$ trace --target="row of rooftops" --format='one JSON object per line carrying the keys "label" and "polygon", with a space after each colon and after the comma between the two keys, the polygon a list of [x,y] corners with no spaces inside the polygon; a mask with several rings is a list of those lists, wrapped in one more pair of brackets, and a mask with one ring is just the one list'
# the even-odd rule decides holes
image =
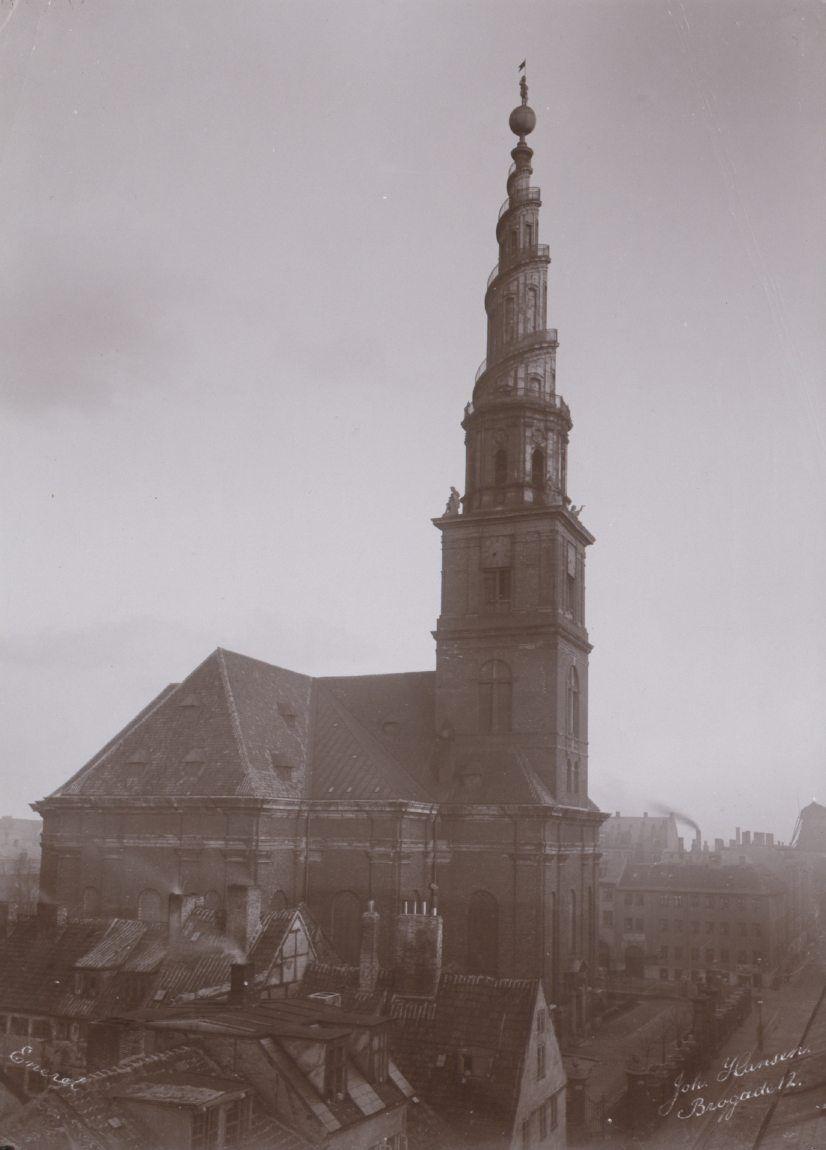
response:
{"label": "row of rooftops", "polygon": [[[229,988],[205,998],[161,1002],[154,996],[138,1009],[128,1009],[115,993],[92,996],[88,1013],[61,984],[70,970],[84,974],[112,971],[114,962],[144,974],[149,952],[163,953],[161,925],[114,919],[59,923],[51,915],[18,923],[0,949],[0,1009],[47,1015],[66,1012],[87,1017],[90,1065],[104,1068],[100,1082],[60,1095],[52,1088],[27,1105],[19,1120],[0,1120],[0,1135],[16,1140],[24,1129],[38,1132],[38,1147],[64,1150],[56,1129],[84,1128],[84,1147],[153,1150],[157,1144],[126,1103],[142,1104],[144,1114],[163,1106],[206,1108],[255,1095],[261,1140],[243,1144],[273,1150],[308,1146],[308,1133],[341,1131],[379,1112],[415,1104],[407,1129],[412,1150],[453,1143],[463,1122],[477,1132],[506,1129],[513,1120],[537,1011],[541,1011],[548,1042],[554,1045],[561,1090],[565,1080],[540,982],[442,973],[427,999],[408,999],[394,989],[392,972],[381,971],[366,990],[363,969],[341,964],[300,906],[268,918],[249,952],[253,956],[267,933],[284,936],[298,919],[315,943],[301,986],[277,1001],[264,1001],[251,963],[229,963]],[[308,1117],[292,1129],[261,1101],[251,1083],[276,1074]],[[300,1052],[309,1049],[347,1049],[346,1089],[332,1096]],[[184,960],[196,933],[214,942],[219,933],[209,915],[194,906],[161,963]],[[385,1073],[377,1073],[363,1059],[372,1035],[388,1037],[392,1052]],[[240,1043],[261,1073],[238,1075],[219,1053]],[[122,1052],[136,1050],[131,1037],[112,1058],[112,1035],[142,1035],[140,1057],[123,1059]],[[475,1088],[479,1094],[469,1120],[466,1100]],[[16,963],[25,969],[8,984],[5,977]],[[449,1135],[443,1121],[457,1124]],[[49,1047],[33,1042],[38,1053]]]}

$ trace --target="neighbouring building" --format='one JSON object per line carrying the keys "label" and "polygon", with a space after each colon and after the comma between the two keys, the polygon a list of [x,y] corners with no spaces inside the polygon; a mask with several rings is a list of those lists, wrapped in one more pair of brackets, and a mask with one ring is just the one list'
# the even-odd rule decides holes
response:
{"label": "neighbouring building", "polygon": [[9,904],[15,916],[30,914],[37,903],[41,853],[40,838],[43,822],[39,819],[22,819],[3,815],[0,819],[0,900]]}
{"label": "neighbouring building", "polygon": [[247,888],[229,888],[226,922],[218,925],[216,912],[205,910],[199,901],[172,894],[168,900],[169,916],[165,923],[113,918],[67,920],[53,908],[41,904],[39,916],[17,922],[0,943],[0,1080],[15,1092],[18,1101],[45,1088],[43,1077],[10,1056],[27,1045],[36,1064],[74,1075],[82,1074],[87,1064],[87,1043],[90,1024],[115,1013],[142,1008],[160,1009],[174,1003],[224,999],[230,991],[232,963],[248,963],[250,987],[260,1001],[279,999],[296,993],[309,962],[337,960],[306,907],[269,911],[260,917],[258,892]]}
{"label": "neighbouring building", "polygon": [[615,886],[610,956],[612,968],[634,979],[654,979],[662,982],[705,981],[713,975],[723,982],[760,985],[764,979],[772,979],[792,956],[795,931],[787,913],[788,893],[786,885],[768,868],[745,864],[723,865],[715,855],[706,862],[626,864]]}
{"label": "neighbouring building", "polygon": [[[378,916],[373,905],[364,914],[363,945],[358,966],[310,963],[302,991],[313,999],[325,998],[347,1011],[369,1011],[392,1020],[389,1036],[390,1050],[405,1077],[444,1126],[442,1138],[422,1143],[429,1149],[438,1145],[455,1150],[522,1150],[527,1147],[563,1148],[566,1144],[566,1077],[554,1027],[555,1008],[547,1002],[540,979],[498,979],[482,975],[444,973],[441,966],[443,925],[441,916],[431,908],[409,907],[396,919],[397,960],[392,970],[382,970],[377,961]],[[413,1130],[420,1121],[416,1104],[410,1108]]]}
{"label": "neighbouring building", "polygon": [[632,860],[639,862],[658,862],[678,854],[680,847],[676,817],[672,814],[665,816],[651,816],[645,811],[642,816],[624,816],[617,811],[603,823],[600,829],[599,843],[603,858],[620,857],[625,861]]}
{"label": "neighbouring building", "polygon": [[207,1150],[313,1150],[313,1145],[268,1113],[262,1096],[250,1079],[209,1054],[201,1045],[178,1045],[160,1052],[133,1056],[95,1076],[50,1088],[12,1114],[0,1115],[0,1140],[9,1146],[39,1150]]}
{"label": "neighbouring building", "polygon": [[[316,1150],[406,1150],[406,1105],[415,1092],[389,1054],[389,1019],[371,1012],[349,1011],[318,999],[291,998],[273,1002],[253,1002],[244,983],[242,967],[227,1003],[193,1003],[110,1018],[93,1027],[89,1045],[89,1072],[118,1066],[126,1059],[164,1053],[179,1046],[198,1045],[223,1072],[240,1076],[254,1087],[267,1113],[295,1129]],[[187,1147],[182,1131],[177,1147]]]}
{"label": "neighbouring building", "polygon": [[518,138],[496,227],[499,259],[486,284],[487,350],[462,421],[466,447],[465,495],[454,491],[436,525],[442,536],[442,605],[436,628],[436,671],[316,679],[219,649],[181,682],[167,687],[87,764],[35,808],[44,820],[41,884],[45,901],[68,908],[70,918],[115,917],[148,923],[165,921],[171,892],[201,897],[207,910],[227,911],[229,889],[238,884],[260,888],[265,911],[302,902],[310,908],[345,961],[357,961],[363,903],[372,897],[381,913],[379,953],[382,966],[393,966],[394,918],[405,903],[423,905],[437,897],[444,921],[444,969],[494,978],[537,979],[572,1032],[585,1026],[596,950],[598,830],[603,817],[588,796],[588,661],[591,648],[585,622],[585,554],[593,538],[568,495],[567,459],[572,416],[556,385],[557,330],[548,326],[548,245],[539,242],[540,190],[531,184],[533,152],[525,140],[536,120],[523,82],[521,103],[511,114],[510,127]]}

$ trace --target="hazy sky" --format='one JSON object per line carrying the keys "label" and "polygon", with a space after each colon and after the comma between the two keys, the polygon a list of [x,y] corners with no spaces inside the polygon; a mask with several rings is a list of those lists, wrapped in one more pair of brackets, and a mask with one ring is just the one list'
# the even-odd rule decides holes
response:
{"label": "hazy sky", "polygon": [[540,238],[551,244],[550,322],[559,328],[558,388],[571,405],[570,493],[597,539],[589,560],[591,794],[602,807],[634,813],[659,803],[689,811],[711,836],[739,826],[791,836],[798,803],[826,796],[824,718],[826,678],[826,388],[826,5],[820,0],[637,0],[518,3],[147,0],[0,0],[0,400],[2,407],[3,812],[19,813],[66,778],[165,683],[182,678],[218,644],[314,675],[432,668],[439,589],[439,535],[430,522],[463,476],[462,410],[484,351],[483,285],[496,256],[494,227],[514,140],[506,125],[524,55],[536,113],[534,178],[544,191]]}

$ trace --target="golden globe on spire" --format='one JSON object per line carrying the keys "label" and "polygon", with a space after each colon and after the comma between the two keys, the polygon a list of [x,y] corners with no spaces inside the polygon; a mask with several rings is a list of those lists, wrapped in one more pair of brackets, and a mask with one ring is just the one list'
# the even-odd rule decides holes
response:
{"label": "golden globe on spire", "polygon": [[[510,129],[519,137],[520,142],[524,142],[525,136],[531,133],[536,125],[536,116],[534,110],[527,104],[528,90],[526,75],[522,74],[519,84],[521,100],[521,104],[512,111],[509,118]],[[520,68],[524,67],[523,63]]]}

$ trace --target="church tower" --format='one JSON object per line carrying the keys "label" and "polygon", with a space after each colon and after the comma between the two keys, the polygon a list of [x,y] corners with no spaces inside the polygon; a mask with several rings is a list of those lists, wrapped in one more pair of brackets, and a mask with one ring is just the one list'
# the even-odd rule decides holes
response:
{"label": "church tower", "polygon": [[520,82],[521,102],[510,115],[510,128],[518,138],[507,177],[507,196],[499,211],[496,227],[499,257],[486,285],[487,355],[477,372],[472,400],[465,408],[466,477],[464,498],[454,492],[443,516],[435,522],[443,534],[442,611],[437,625],[436,726],[451,753],[438,764],[443,784],[453,781],[509,801],[498,782],[513,775],[514,762],[528,768],[554,803],[570,807],[588,807],[587,718],[589,642],[585,625],[585,552],[592,539],[567,493],[567,453],[572,422],[569,407],[556,390],[557,331],[547,325],[549,247],[539,241],[540,189],[531,184],[533,152],[525,140],[537,124],[524,77]]}

